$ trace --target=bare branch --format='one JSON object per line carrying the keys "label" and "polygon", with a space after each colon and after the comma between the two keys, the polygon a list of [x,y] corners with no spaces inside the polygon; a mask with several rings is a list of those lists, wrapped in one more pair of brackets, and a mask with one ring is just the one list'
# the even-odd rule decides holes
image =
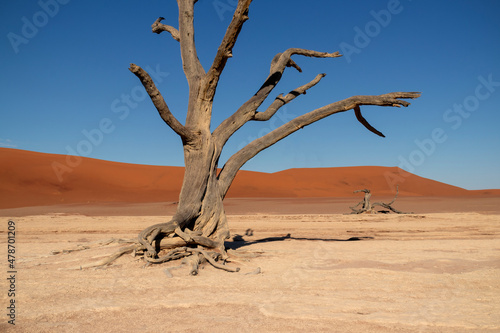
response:
{"label": "bare branch", "polygon": [[219,175],[221,194],[224,197],[228,189],[237,172],[244,164],[258,153],[300,129],[317,121],[336,113],[347,111],[361,105],[395,106],[397,107],[410,105],[410,103],[401,99],[412,99],[420,97],[420,93],[416,92],[397,92],[375,96],[354,96],[325,106],[309,112],[292,120],[269,133],[253,141],[229,158]]}
{"label": "bare branch", "polygon": [[362,116],[361,111],[359,106],[358,105],[354,107],[355,115],[358,121],[362,124],[369,130],[375,134],[382,137],[385,137],[385,135],[379,131],[375,129],[372,125],[370,125],[366,119]]}
{"label": "bare branch", "polygon": [[163,17],[159,17],[152,25],[152,32],[155,33],[159,34],[164,31],[166,31],[170,33],[173,38],[177,41],[180,41],[180,35],[179,31],[175,28],[169,25],[167,25],[160,23],[160,22],[165,19]]}
{"label": "bare branch", "polygon": [[272,60],[270,73],[266,80],[259,90],[232,115],[222,122],[213,133],[218,145],[222,147],[229,138],[242,126],[247,122],[253,119],[258,108],[266,99],[281,79],[284,71],[286,67],[293,67],[301,71],[300,67],[291,59],[291,55],[301,55],[310,57],[325,58],[330,58],[341,57],[340,52],[328,53],[296,48],[290,48],[284,52],[276,55]]}
{"label": "bare branch", "polygon": [[292,67],[296,68],[300,72],[302,72],[301,68],[291,59],[291,55],[300,55],[309,57],[322,58],[330,58],[341,57],[340,53],[338,52],[329,53],[325,52],[321,52],[297,48],[289,48],[285,52],[277,54],[273,59],[271,64],[270,73],[279,72],[283,72],[286,67]]}
{"label": "bare branch", "polygon": [[205,73],[203,68],[198,58],[195,45],[194,36],[194,0],[177,0],[179,9],[179,30],[181,49],[181,55],[183,64],[183,68],[190,87],[193,88],[195,84],[198,85],[198,81]]}
{"label": "bare branch", "polygon": [[317,75],[312,81],[290,92],[284,97],[280,94],[271,105],[267,108],[265,112],[258,112],[254,114],[252,120],[263,121],[269,120],[281,107],[297,97],[302,94],[306,94],[306,91],[316,85],[322,78],[327,75],[323,73]]}
{"label": "bare branch", "polygon": [[212,65],[208,71],[204,81],[204,100],[213,100],[218,81],[228,59],[228,58],[232,57],[232,50],[235,44],[239,34],[245,21],[248,20],[248,12],[250,4],[252,0],[239,0],[237,7],[223,39],[218,49]]}
{"label": "bare branch", "polygon": [[205,72],[198,58],[195,43],[194,16],[194,8],[195,0],[177,0],[179,11],[179,29],[181,54],[183,69],[189,85],[189,94],[187,115],[185,125],[193,131],[209,131],[209,126],[212,106],[200,99],[200,87],[201,81],[205,74]]}
{"label": "bare branch", "polygon": [[137,76],[140,80],[151,99],[153,103],[157,109],[162,119],[179,135],[185,140],[188,141],[192,138],[193,134],[187,129],[173,116],[161,94],[155,85],[153,81],[147,72],[140,67],[134,64],[130,64],[129,70]]}

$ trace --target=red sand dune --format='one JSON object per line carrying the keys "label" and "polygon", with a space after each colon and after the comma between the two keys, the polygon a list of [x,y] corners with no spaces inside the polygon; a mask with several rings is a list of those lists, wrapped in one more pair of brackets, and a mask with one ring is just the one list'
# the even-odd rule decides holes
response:
{"label": "red sand dune", "polygon": [[[112,162],[87,158],[70,157],[63,155],[47,154],[0,147],[0,209],[7,208],[76,203],[119,202],[131,203],[150,202],[177,201],[181,186],[184,172],[183,167],[149,166]],[[394,189],[387,180],[400,186],[400,196],[500,196],[500,190],[470,191],[414,175],[395,167],[380,167],[364,166],[356,167],[302,169],[291,169],[271,174],[258,172],[240,171],[227,197],[348,197],[353,196],[353,190],[368,188],[377,196],[392,196]],[[59,170],[59,178],[55,170]]]}

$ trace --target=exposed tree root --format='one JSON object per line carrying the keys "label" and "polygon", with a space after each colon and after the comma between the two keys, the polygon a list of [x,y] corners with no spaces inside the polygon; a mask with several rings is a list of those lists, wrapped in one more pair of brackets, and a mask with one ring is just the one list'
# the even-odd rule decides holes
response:
{"label": "exposed tree root", "polygon": [[[190,268],[190,275],[197,275],[200,267],[207,262],[215,268],[224,270],[230,272],[238,272],[240,267],[230,267],[225,264],[227,253],[220,253],[218,244],[214,241],[197,233],[188,230],[182,231],[178,227],[171,232],[172,237],[159,239],[160,235],[164,236],[171,228],[164,224],[150,227],[141,233],[138,240],[111,239],[102,241],[93,242],[88,245],[78,245],[73,248],[57,251],[51,251],[52,255],[75,252],[108,245],[114,243],[132,243],[129,245],[121,248],[116,252],[96,262],[76,267],[76,269],[93,268],[102,268],[109,265],[122,256],[126,254],[131,254],[135,257],[142,257],[147,266],[151,264],[158,264],[179,259],[183,259],[180,266],[169,268],[165,272],[168,276],[172,276],[169,269],[179,268],[189,264]],[[155,248],[151,245],[155,242]]]}
{"label": "exposed tree root", "polygon": [[[364,199],[354,206],[349,208],[352,210],[351,214],[376,214],[381,212],[386,213],[389,211],[378,211],[373,207],[379,206],[398,214],[412,214],[412,212],[403,212],[396,209],[392,207],[392,205],[398,197],[399,191],[399,187],[397,186],[396,194],[393,200],[389,203],[377,202],[371,203],[370,201],[371,195],[370,190],[366,189],[358,190],[354,191],[354,193],[363,192],[365,193]],[[361,209],[356,208],[361,205]]]}

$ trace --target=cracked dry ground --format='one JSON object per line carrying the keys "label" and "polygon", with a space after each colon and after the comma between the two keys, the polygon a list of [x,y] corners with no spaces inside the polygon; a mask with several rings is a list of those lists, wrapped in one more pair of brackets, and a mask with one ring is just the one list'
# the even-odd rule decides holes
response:
{"label": "cracked dry ground", "polygon": [[[402,215],[280,214],[229,215],[232,235],[242,235],[242,240],[227,243],[231,256],[230,264],[241,268],[239,273],[228,273],[206,266],[198,276],[189,276],[187,267],[171,270],[173,278],[165,274],[165,268],[179,265],[179,261],[144,268],[144,263],[129,255],[124,256],[105,269],[79,269],[79,267],[113,253],[123,245],[114,243],[65,254],[51,255],[51,251],[93,245],[95,241],[113,238],[134,238],[145,226],[163,221],[163,216],[93,216],[62,214],[50,214],[15,218],[17,229],[17,313],[15,330],[2,319],[0,331],[39,332],[305,332],[500,332],[500,240],[500,215],[469,212]],[[1,243],[5,245],[7,237],[4,228]],[[2,292],[2,305],[7,303],[6,293]],[[244,235],[248,228],[254,230],[251,236]],[[1,290],[7,290],[6,281],[2,280]],[[7,218],[1,218],[3,226],[7,224]]]}

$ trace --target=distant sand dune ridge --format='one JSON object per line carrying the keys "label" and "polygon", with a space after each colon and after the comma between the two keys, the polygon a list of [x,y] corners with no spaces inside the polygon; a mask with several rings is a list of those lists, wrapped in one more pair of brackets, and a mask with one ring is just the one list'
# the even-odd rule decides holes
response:
{"label": "distant sand dune ridge", "polygon": [[[110,202],[135,203],[177,201],[181,187],[184,171],[183,167],[155,166],[130,164],[83,158],[78,166],[66,170],[58,176],[54,170],[53,165],[66,165],[66,155],[47,154],[0,147],[0,209],[20,207],[79,203],[91,203]],[[464,189],[417,176],[395,167],[360,166],[351,167],[302,169],[291,169],[274,173],[240,171],[228,193],[228,198],[259,198],[351,197],[354,190],[368,188],[378,196],[394,196],[394,187],[386,180],[400,180],[400,195],[409,196],[500,196],[500,190],[469,191]]]}

